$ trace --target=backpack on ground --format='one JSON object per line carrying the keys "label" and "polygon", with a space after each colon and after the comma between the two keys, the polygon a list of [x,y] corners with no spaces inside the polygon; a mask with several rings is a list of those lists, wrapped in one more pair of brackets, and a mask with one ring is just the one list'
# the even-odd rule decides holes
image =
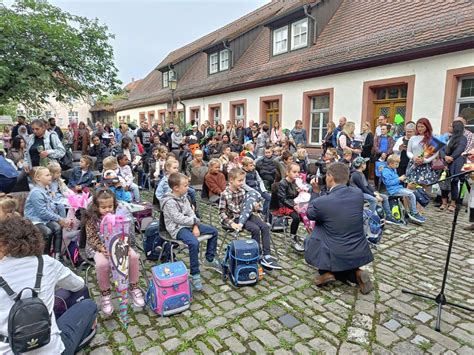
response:
{"label": "backpack on ground", "polygon": [[[171,249],[169,243],[164,243],[163,239],[160,235],[160,225],[159,221],[152,221],[146,229],[143,240],[143,249],[145,252],[145,256],[147,260],[154,261],[158,261],[161,263],[169,262],[171,259]],[[162,248],[164,248],[161,256],[161,260],[159,259]],[[175,260],[175,256],[173,259]]]}
{"label": "backpack on ground", "polygon": [[188,270],[182,261],[166,263],[155,266],[151,269],[152,277],[149,283],[148,290],[146,294],[146,302],[151,309],[156,313],[162,316],[168,316],[185,311],[189,308],[192,300],[192,296]]}
{"label": "backpack on ground", "polygon": [[259,267],[258,262],[260,257],[259,246],[255,240],[251,239],[247,239],[245,240],[233,240],[227,247],[225,256],[222,264],[223,272],[223,280],[225,281],[229,278],[234,286],[246,286],[258,284],[259,274]]}
{"label": "backpack on ground", "polygon": [[55,295],[54,306],[53,310],[57,320],[61,316],[70,308],[77,303],[78,303],[85,299],[90,299],[90,295],[88,287],[84,286],[81,290],[74,292],[67,290],[63,289],[59,289],[55,291]]}
{"label": "backpack on ground", "polygon": [[384,222],[377,212],[373,212],[369,209],[364,208],[363,214],[364,226],[364,232],[367,239],[370,244],[374,245],[378,244],[381,240],[383,234]]}
{"label": "backpack on ground", "polygon": [[417,188],[413,190],[413,192],[416,198],[416,200],[422,207],[426,207],[429,203],[430,202],[430,198],[426,191],[421,187],[417,187]]}
{"label": "backpack on ground", "polygon": [[[8,317],[8,336],[0,335],[4,342],[8,342],[14,354],[17,354],[34,350],[49,344],[51,333],[51,317],[47,308],[43,301],[38,296],[40,289],[44,262],[42,256],[38,256],[38,266],[34,288],[26,287],[22,289],[19,293],[14,292],[3,278],[0,276],[0,285],[10,298],[15,302],[10,311]],[[22,299],[23,292],[28,290],[32,293],[31,297]]]}

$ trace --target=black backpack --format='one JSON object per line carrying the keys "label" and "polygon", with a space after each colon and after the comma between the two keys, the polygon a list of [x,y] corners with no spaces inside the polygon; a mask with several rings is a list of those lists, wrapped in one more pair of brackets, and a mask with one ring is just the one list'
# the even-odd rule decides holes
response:
{"label": "black backpack", "polygon": [[[8,342],[14,354],[17,354],[34,350],[49,344],[51,331],[51,317],[45,304],[38,296],[40,291],[43,268],[43,260],[42,256],[38,256],[38,267],[34,289],[27,287],[21,290],[18,294],[13,291],[4,279],[0,276],[0,285],[15,303],[10,310],[8,318],[8,336],[0,335],[0,340]],[[30,290],[33,295],[29,298],[21,298],[24,290]]]}

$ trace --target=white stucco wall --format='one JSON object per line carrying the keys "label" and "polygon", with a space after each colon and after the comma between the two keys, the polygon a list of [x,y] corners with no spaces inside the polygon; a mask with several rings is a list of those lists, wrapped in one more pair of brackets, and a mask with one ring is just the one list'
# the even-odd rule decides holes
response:
{"label": "white stucco wall", "polygon": [[[188,121],[190,116],[190,107],[197,106],[201,107],[200,117],[202,121],[208,119],[208,105],[218,103],[222,105],[221,119],[223,123],[230,118],[229,106],[231,101],[247,99],[246,116],[247,120],[252,119],[259,122],[260,108],[260,96],[282,95],[282,111],[280,115],[284,128],[292,128],[295,120],[302,118],[303,92],[324,89],[333,88],[334,92],[333,103],[333,116],[334,120],[343,115],[355,122],[358,128],[361,120],[363,93],[363,82],[368,81],[387,79],[395,77],[416,75],[414,89],[414,99],[411,117],[415,120],[420,117],[429,117],[436,133],[440,130],[445,88],[446,70],[460,68],[474,65],[474,49],[459,52],[361,70],[276,85],[183,101],[187,108],[186,116]],[[166,104],[151,106],[117,112],[117,116],[130,115],[131,120],[138,120],[139,112],[166,109]]]}

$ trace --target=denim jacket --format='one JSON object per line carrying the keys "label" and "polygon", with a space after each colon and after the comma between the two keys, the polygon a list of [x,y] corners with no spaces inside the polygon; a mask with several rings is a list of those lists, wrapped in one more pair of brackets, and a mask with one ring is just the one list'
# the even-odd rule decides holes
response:
{"label": "denim jacket", "polygon": [[35,223],[47,223],[53,221],[58,222],[61,218],[61,216],[54,212],[55,209],[53,200],[51,196],[48,191],[44,188],[40,186],[35,186],[30,192],[26,201],[25,205],[24,216],[28,219]]}
{"label": "denim jacket", "polygon": [[94,178],[94,177],[93,173],[89,170],[83,175],[82,174],[82,169],[79,167],[75,167],[72,172],[70,177],[69,180],[68,186],[72,188],[79,185],[83,187],[87,187],[91,185]]}
{"label": "denim jacket", "polygon": [[[51,132],[46,130],[43,137],[45,151],[49,152],[48,153],[48,159],[57,161],[63,157],[66,153],[66,151],[58,136],[55,132]],[[32,168],[32,164],[30,155],[29,151],[35,140],[35,135],[31,134],[28,138],[26,145],[25,153],[24,158],[29,167]]]}

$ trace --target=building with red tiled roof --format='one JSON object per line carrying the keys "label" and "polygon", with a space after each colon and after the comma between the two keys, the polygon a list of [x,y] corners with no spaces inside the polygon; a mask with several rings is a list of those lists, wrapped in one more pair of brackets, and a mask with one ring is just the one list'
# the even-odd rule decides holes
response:
{"label": "building with red tiled roof", "polygon": [[277,119],[284,128],[292,128],[296,119],[301,119],[309,134],[309,146],[319,146],[324,136],[327,122],[344,115],[360,127],[363,122],[370,122],[373,128],[379,115],[384,114],[391,120],[399,113],[406,121],[428,116],[436,131],[446,131],[450,121],[457,115],[463,114],[474,129],[474,117],[469,117],[474,106],[474,6],[472,1],[385,1],[320,0],[316,1],[272,1],[243,17],[171,53],[130,92],[128,99],[115,104],[117,118],[129,117],[133,120],[162,121],[170,116],[172,96],[169,79],[177,78],[177,87],[173,96],[173,113],[182,118],[224,123],[228,120],[267,122],[271,126]]}

